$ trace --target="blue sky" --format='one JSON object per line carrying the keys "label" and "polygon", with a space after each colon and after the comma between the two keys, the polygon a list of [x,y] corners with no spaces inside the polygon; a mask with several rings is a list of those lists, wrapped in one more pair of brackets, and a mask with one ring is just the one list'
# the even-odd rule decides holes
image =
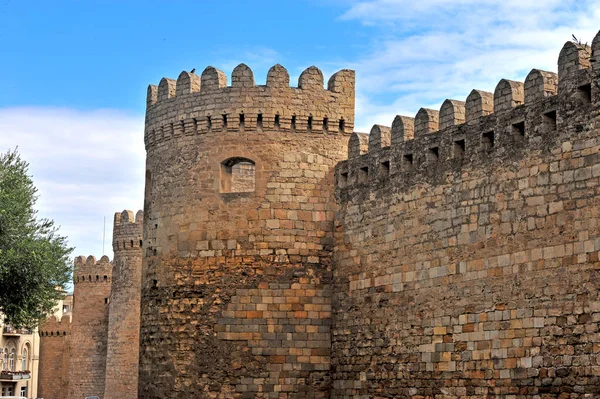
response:
{"label": "blue sky", "polygon": [[[39,214],[53,218],[76,249],[74,255],[102,255],[103,218],[107,217],[107,237],[111,236],[113,213],[125,209],[138,210],[142,205],[144,160],[143,121],[147,84],[157,84],[163,76],[176,78],[181,71],[213,65],[228,74],[242,61],[253,69],[257,83],[264,83],[267,69],[278,62],[285,66],[294,80],[310,64],[322,68],[326,79],[338,69],[351,68],[357,71],[356,130],[367,132],[374,123],[390,125],[396,114],[413,116],[420,107],[438,108],[445,98],[464,100],[472,88],[492,91],[501,78],[522,80],[532,68],[555,71],[559,50],[572,34],[589,43],[600,28],[600,3],[588,0],[431,0],[411,1],[401,0],[155,1],[63,0],[46,1],[0,0],[0,153],[17,145],[24,158],[30,162],[33,178],[40,191]],[[112,257],[109,239],[104,252]]]}

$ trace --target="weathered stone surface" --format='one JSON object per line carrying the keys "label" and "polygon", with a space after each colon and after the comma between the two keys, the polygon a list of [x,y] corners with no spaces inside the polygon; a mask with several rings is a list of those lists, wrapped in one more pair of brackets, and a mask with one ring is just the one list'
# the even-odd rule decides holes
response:
{"label": "weathered stone surface", "polygon": [[[139,398],[211,397],[220,398],[328,398],[330,389],[331,267],[335,205],[333,167],[346,156],[354,119],[354,73],[346,69],[333,75],[325,90],[322,72],[313,66],[301,73],[297,88],[288,87],[289,78],[284,68],[278,65],[270,70],[266,87],[238,83],[239,68],[232,78],[232,87],[220,87],[204,93],[204,80],[200,92],[161,100],[148,107],[146,123],[147,177],[144,231],[145,249],[143,266]],[[380,138],[379,145],[389,145],[389,129]]]}
{"label": "weathered stone surface", "polygon": [[[334,251],[332,345],[332,398],[469,398],[498,397],[531,399],[550,398],[593,398],[600,392],[598,323],[600,319],[600,222],[600,175],[599,73],[590,69],[583,50],[568,44],[561,54],[559,91],[556,95],[556,75],[540,71],[530,73],[527,84],[502,80],[495,92],[495,113],[491,108],[491,94],[473,91],[466,102],[466,125],[443,124],[441,132],[415,135],[413,141],[392,141],[392,146],[358,156],[337,165],[338,183]],[[385,163],[389,174],[363,172],[378,170]],[[415,160],[408,166],[406,155]]]}
{"label": "weathered stone surface", "polygon": [[75,258],[74,286],[74,309],[71,329],[70,348],[70,356],[68,370],[68,399],[79,399],[88,396],[104,396],[105,379],[108,317],[112,275],[112,265],[106,255],[97,261],[92,255],[87,258],[81,257]]}
{"label": "weathered stone surface", "polygon": [[104,399],[137,399],[138,382],[140,311],[141,280],[142,264],[142,238],[143,212],[139,210],[134,217],[133,211],[125,211],[115,214],[113,232],[113,247],[114,255],[112,273],[112,280],[107,331],[107,350]]}

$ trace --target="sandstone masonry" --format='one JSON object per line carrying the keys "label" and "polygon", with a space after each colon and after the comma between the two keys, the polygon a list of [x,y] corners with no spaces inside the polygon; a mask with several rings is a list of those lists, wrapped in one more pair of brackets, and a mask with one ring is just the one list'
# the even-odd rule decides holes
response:
{"label": "sandstone masonry", "polygon": [[[265,86],[256,86],[251,69],[242,64],[234,69],[229,87],[225,73],[209,66],[200,76],[187,72],[148,88],[145,139],[147,153],[143,237],[140,242],[141,215],[135,219],[136,227],[115,229],[115,260],[112,270],[107,260],[78,259],[74,323],[51,321],[57,337],[43,331],[42,352],[71,350],[70,360],[53,359],[56,369],[69,371],[68,389],[73,399],[93,394],[110,398],[251,398],[572,399],[600,397],[600,116],[600,32],[589,47],[567,41],[558,58],[558,74],[533,69],[523,82],[501,79],[493,94],[474,89],[465,100],[446,100],[438,110],[421,108],[414,117],[397,116],[390,126],[374,125],[369,135],[354,131],[354,72],[346,69],[332,75],[325,90],[322,73],[312,66],[301,74],[297,87],[290,87],[287,71],[278,64],[269,70]],[[89,289],[80,306],[86,313],[77,320],[77,294]],[[139,329],[139,356],[129,344]],[[112,280],[110,309],[99,300],[108,297]],[[131,212],[118,217],[133,222]]]}
{"label": "sandstone masonry", "polygon": [[102,398],[136,398],[137,387],[139,334],[139,300],[141,272],[141,238],[143,214],[140,210],[135,217],[130,210],[115,214],[113,238],[114,262],[104,255],[99,261],[92,256],[75,258],[73,315],[65,315],[59,320],[53,316],[40,326],[40,371],[39,394],[46,399],[81,399],[87,396],[98,396]]}

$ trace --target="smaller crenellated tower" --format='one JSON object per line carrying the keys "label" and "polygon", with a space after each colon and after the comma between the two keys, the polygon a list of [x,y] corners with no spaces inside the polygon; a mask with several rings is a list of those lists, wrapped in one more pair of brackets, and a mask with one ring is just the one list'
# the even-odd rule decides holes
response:
{"label": "smaller crenellated tower", "polygon": [[99,260],[92,256],[86,257],[81,256],[75,258],[73,316],[71,342],[71,356],[69,370],[69,392],[67,398],[72,399],[79,399],[89,396],[95,396],[104,397],[108,319],[112,277],[112,264],[106,255]]}
{"label": "smaller crenellated tower", "polygon": [[40,344],[40,362],[38,382],[38,397],[57,399],[66,399],[68,391],[68,382],[70,351],[71,329],[71,314],[62,316],[59,320],[56,316],[52,316],[39,326]]}
{"label": "smaller crenellated tower", "polygon": [[137,391],[139,348],[140,311],[140,300],[142,257],[142,241],[143,211],[139,210],[135,216],[132,211],[126,210],[121,213],[116,213],[114,217],[113,244],[114,255],[112,275],[112,289],[110,301],[106,371],[106,381],[104,399],[137,399]]}

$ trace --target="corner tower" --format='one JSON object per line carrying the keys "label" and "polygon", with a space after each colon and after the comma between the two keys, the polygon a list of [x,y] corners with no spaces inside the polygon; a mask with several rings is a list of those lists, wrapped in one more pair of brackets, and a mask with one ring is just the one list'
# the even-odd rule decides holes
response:
{"label": "corner tower", "polygon": [[94,256],[86,257],[75,257],[73,314],[71,330],[71,358],[69,364],[69,376],[68,380],[69,390],[68,399],[79,399],[89,396],[104,396],[109,301],[111,289],[112,273],[112,266],[108,257],[104,255],[98,262]]}
{"label": "corner tower", "polygon": [[116,213],[114,217],[113,240],[114,257],[112,275],[112,288],[110,300],[109,311],[105,390],[104,399],[137,399],[138,364],[139,356],[140,299],[142,259],[142,234],[143,212],[139,210],[135,216],[132,211],[125,210],[121,213]]}
{"label": "corner tower", "polygon": [[142,291],[139,398],[217,397],[328,398],[330,354],[331,266],[334,212],[333,189],[333,167],[346,156],[347,143],[354,124],[354,71],[342,70],[331,76],[326,90],[320,69],[311,66],[300,75],[297,87],[290,87],[288,72],[279,64],[270,69],[264,86],[255,85],[252,71],[243,64],[233,69],[231,87],[224,72],[208,66],[200,76],[182,71],[177,81],[164,78],[158,86],[148,87],[145,139],[147,154]]}

